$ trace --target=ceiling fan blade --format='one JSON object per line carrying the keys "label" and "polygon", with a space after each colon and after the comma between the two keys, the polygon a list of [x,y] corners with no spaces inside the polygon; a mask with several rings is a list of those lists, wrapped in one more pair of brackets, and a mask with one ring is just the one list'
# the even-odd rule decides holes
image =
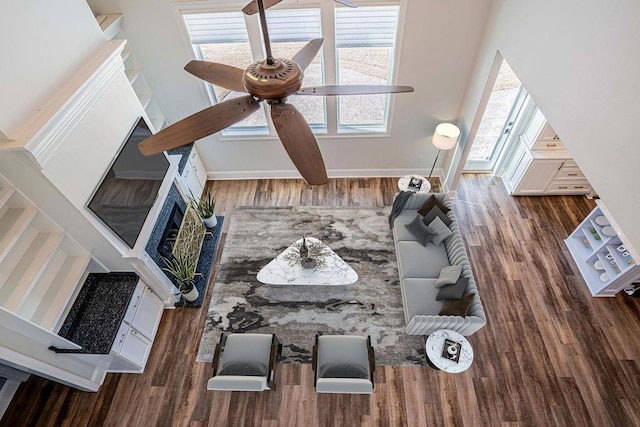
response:
{"label": "ceiling fan blade", "polygon": [[333,0],[345,6],[353,8],[356,8],[359,7],[348,0]]}
{"label": "ceiling fan blade", "polygon": [[[248,15],[252,15],[258,13],[258,5],[256,0],[253,0],[242,9],[242,12]],[[283,0],[263,0],[264,8],[267,9],[281,2]]]}
{"label": "ceiling fan blade", "polygon": [[319,51],[323,43],[324,39],[322,38],[318,38],[310,41],[302,48],[296,53],[292,59],[304,71],[313,60]]}
{"label": "ceiling fan blade", "polygon": [[329,85],[325,86],[309,87],[299,89],[296,93],[298,95],[319,95],[323,96],[342,95],[355,95],[378,94],[395,93],[412,92],[414,91],[413,87],[407,86],[377,85]]}
{"label": "ceiling fan blade", "polygon": [[277,132],[283,145],[289,156],[300,173],[309,185],[322,185],[328,183],[324,162],[316,140],[308,124],[300,112],[291,104],[284,103],[271,105],[271,116]]}
{"label": "ceiling fan blade", "polygon": [[251,95],[226,100],[179,121],[142,141],[138,146],[140,151],[144,155],[150,155],[188,144],[217,132],[247,117],[259,109],[259,103]]}
{"label": "ceiling fan blade", "polygon": [[188,72],[197,77],[213,84],[233,91],[242,92],[246,92],[242,82],[244,70],[233,66],[205,61],[196,60],[192,60],[183,68]]}

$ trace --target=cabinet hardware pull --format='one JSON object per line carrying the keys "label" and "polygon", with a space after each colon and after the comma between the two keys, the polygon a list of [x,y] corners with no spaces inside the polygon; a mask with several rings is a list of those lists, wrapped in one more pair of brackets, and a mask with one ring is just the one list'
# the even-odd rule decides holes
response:
{"label": "cabinet hardware pull", "polygon": [[581,189],[585,187],[583,186],[574,186],[574,188],[579,189]]}
{"label": "cabinet hardware pull", "polygon": [[554,143],[547,143],[547,145],[546,143],[547,147],[555,147],[558,145]]}
{"label": "cabinet hardware pull", "polygon": [[568,176],[578,176],[578,174],[576,173],[569,173]]}
{"label": "cabinet hardware pull", "polygon": [[559,186],[559,189],[566,189],[569,187],[565,186]]}

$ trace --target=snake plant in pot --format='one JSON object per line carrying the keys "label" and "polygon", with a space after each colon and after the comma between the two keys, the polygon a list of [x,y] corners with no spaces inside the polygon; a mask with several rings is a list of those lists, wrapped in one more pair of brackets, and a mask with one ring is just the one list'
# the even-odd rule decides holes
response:
{"label": "snake plant in pot", "polygon": [[162,269],[174,277],[177,283],[180,293],[186,300],[191,302],[196,300],[200,294],[194,284],[195,276],[200,274],[195,271],[196,267],[195,263],[189,256],[184,256],[182,257],[174,257],[170,260],[164,257],[162,258],[167,267]]}
{"label": "snake plant in pot", "polygon": [[208,228],[214,228],[217,224],[217,219],[214,212],[215,204],[215,198],[209,189],[198,201],[193,196],[189,199],[193,207],[198,213],[202,219],[204,224]]}

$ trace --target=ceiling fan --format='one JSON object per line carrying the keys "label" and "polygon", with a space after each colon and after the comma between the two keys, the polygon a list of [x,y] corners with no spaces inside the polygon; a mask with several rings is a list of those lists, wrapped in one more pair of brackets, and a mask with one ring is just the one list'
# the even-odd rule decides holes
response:
{"label": "ceiling fan", "polygon": [[[302,88],[303,71],[307,68],[319,51],[323,42],[322,38],[311,40],[290,59],[273,58],[269,38],[265,10],[283,0],[254,0],[242,9],[245,14],[259,13],[267,58],[250,65],[244,70],[233,66],[198,60],[190,61],[184,68],[191,74],[215,85],[234,91],[248,93],[244,96],[226,100],[207,108],[173,124],[141,142],[138,147],[143,155],[150,155],[191,143],[228,127],[246,118],[259,109],[259,103],[264,100],[270,105],[271,117],[278,135],[291,160],[306,182],[311,185],[322,185],[328,182],[325,165],[315,137],[302,114],[291,104],[287,103],[287,97],[294,95],[324,96],[378,94],[412,92],[413,88],[409,86],[369,85],[331,85]],[[355,7],[349,0],[335,0],[344,5]]]}

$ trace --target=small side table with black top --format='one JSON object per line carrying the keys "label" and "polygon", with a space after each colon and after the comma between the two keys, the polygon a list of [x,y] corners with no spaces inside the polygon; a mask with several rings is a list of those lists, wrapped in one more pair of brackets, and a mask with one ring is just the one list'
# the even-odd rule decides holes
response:
{"label": "small side table with black top", "polygon": [[427,337],[425,346],[427,361],[434,367],[449,373],[459,373],[468,369],[472,364],[474,355],[473,349],[467,339],[462,335],[457,332],[447,329],[443,329],[434,332]]}

